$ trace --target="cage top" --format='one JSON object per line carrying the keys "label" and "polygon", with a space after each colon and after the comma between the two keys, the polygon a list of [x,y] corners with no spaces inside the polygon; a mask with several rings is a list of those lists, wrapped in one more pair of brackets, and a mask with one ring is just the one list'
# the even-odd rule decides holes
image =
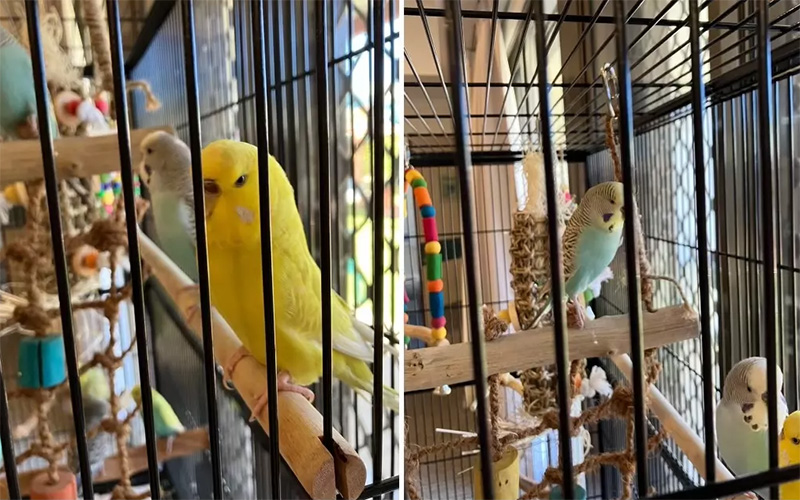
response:
{"label": "cage top", "polygon": [[[448,33],[443,0],[406,0],[404,12],[404,68],[406,136],[413,156],[449,152],[455,148],[450,92],[450,57],[460,58],[466,77],[470,128],[469,139],[472,152],[517,151],[539,143],[538,121],[540,115],[533,3],[529,0],[462,0],[463,51],[448,55]],[[578,155],[602,150],[605,138],[605,118],[609,104],[602,74],[603,65],[617,63],[614,6],[612,1],[544,0],[547,60],[553,140],[557,148]],[[691,101],[691,78],[689,0],[631,0],[625,2],[635,126],[640,129],[672,115]],[[704,0],[700,1],[701,39],[707,95],[711,103],[756,83],[756,12],[754,2],[726,0]],[[775,77],[800,70],[800,1],[794,0],[771,0],[769,6]]]}

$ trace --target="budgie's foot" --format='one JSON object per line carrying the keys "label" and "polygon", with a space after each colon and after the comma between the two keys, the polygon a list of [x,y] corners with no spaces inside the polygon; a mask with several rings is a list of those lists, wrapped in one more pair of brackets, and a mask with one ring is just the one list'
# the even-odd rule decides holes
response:
{"label": "budgie's foot", "polygon": [[17,127],[17,134],[21,139],[28,140],[38,139],[39,137],[38,125],[36,115],[31,114],[27,117],[25,121],[21,122]]}
{"label": "budgie's foot", "polygon": [[304,396],[312,404],[316,396],[311,390],[303,386],[293,384],[290,382],[291,378],[290,374],[287,372],[279,372],[277,381],[278,383],[278,391],[282,391],[295,392]]}
{"label": "budgie's foot", "polygon": [[175,437],[176,436],[172,435],[167,438],[166,445],[166,452],[169,456],[172,452]]}
{"label": "budgie's foot", "polygon": [[[315,397],[314,393],[309,389],[305,387],[293,384],[290,381],[290,374],[287,372],[279,372],[277,379],[277,386],[278,391],[294,392],[302,395],[308,399],[312,404]],[[267,392],[265,391],[257,400],[253,408],[250,420],[251,422],[255,420],[267,406],[268,400]]]}
{"label": "budgie's foot", "polygon": [[573,300],[572,303],[573,310],[572,321],[570,327],[576,329],[583,329],[585,326],[585,312],[582,306],[577,300]]}
{"label": "budgie's foot", "polygon": [[244,346],[240,346],[229,359],[224,368],[223,384],[227,390],[233,390],[233,386],[231,385],[233,372],[238,363],[244,358],[251,355],[249,351]]}

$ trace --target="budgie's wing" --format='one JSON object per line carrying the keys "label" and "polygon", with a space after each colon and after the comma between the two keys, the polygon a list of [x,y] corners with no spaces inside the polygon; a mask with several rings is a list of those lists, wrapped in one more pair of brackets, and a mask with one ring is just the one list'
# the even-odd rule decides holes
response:
{"label": "budgie's wing", "polygon": [[194,207],[193,193],[191,189],[181,198],[182,203],[180,204],[181,210],[181,220],[185,220],[185,228],[196,248],[196,231]]}
{"label": "budgie's wing", "polygon": [[[292,325],[292,329],[312,342],[321,342],[321,273],[308,250],[302,231],[291,234],[274,234],[275,288],[281,292],[275,294],[276,304],[275,309],[279,324]],[[366,361],[372,360],[372,347],[362,339],[353,324],[355,320],[347,304],[335,292],[331,291],[332,307],[332,344],[334,350],[351,357]]]}
{"label": "budgie's wing", "polygon": [[151,193],[154,217],[159,245],[164,251],[187,275],[191,279],[196,282],[198,280],[194,218],[193,206],[190,200],[185,196],[176,195],[172,193]]}

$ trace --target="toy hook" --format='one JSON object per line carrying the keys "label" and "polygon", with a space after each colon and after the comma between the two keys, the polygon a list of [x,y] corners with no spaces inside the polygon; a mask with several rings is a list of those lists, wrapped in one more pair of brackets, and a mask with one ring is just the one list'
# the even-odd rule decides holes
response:
{"label": "toy hook", "polygon": [[613,118],[617,118],[619,114],[619,91],[618,80],[614,68],[610,63],[606,63],[603,67],[602,72],[609,107],[609,111],[612,117]]}

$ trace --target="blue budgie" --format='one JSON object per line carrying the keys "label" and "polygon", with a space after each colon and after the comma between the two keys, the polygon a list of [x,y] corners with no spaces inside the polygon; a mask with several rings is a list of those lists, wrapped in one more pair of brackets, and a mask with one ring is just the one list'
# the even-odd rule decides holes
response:
{"label": "blue budgie", "polygon": [[[736,363],[726,377],[721,398],[716,410],[716,433],[720,456],[734,475],[742,476],[764,471],[769,468],[768,422],[767,361],[765,357],[750,357]],[[778,430],[782,429],[788,412],[786,400],[782,392],[783,376],[781,368],[777,367],[778,409]],[[764,498],[769,498],[769,492],[766,488],[755,492]]]}
{"label": "blue budgie", "polygon": [[[576,299],[578,295],[582,294],[602,275],[606,272],[620,245],[624,223],[624,198],[622,182],[605,182],[596,185],[587,190],[581,202],[567,223],[563,237],[563,254],[565,285],[565,294],[575,303],[578,314],[579,328],[584,322],[582,310]],[[551,308],[552,296],[533,322],[535,328],[541,319]],[[540,289],[540,293],[549,293],[550,285],[549,281]]]}
{"label": "blue budgie", "polygon": [[[3,69],[0,73],[0,137],[11,140],[24,139],[33,139],[38,137],[37,111],[31,59],[27,51],[7,30],[0,26],[0,65]],[[50,126],[52,136],[57,138],[58,132],[56,121],[52,117],[52,106],[48,104],[51,114]]]}
{"label": "blue budgie", "polygon": [[154,221],[160,247],[181,269],[194,282],[198,282],[198,273],[196,255],[194,205],[191,172],[191,153],[187,145],[171,134],[162,131],[158,131],[147,135],[140,144],[142,161],[139,167],[139,174],[150,192]]}

